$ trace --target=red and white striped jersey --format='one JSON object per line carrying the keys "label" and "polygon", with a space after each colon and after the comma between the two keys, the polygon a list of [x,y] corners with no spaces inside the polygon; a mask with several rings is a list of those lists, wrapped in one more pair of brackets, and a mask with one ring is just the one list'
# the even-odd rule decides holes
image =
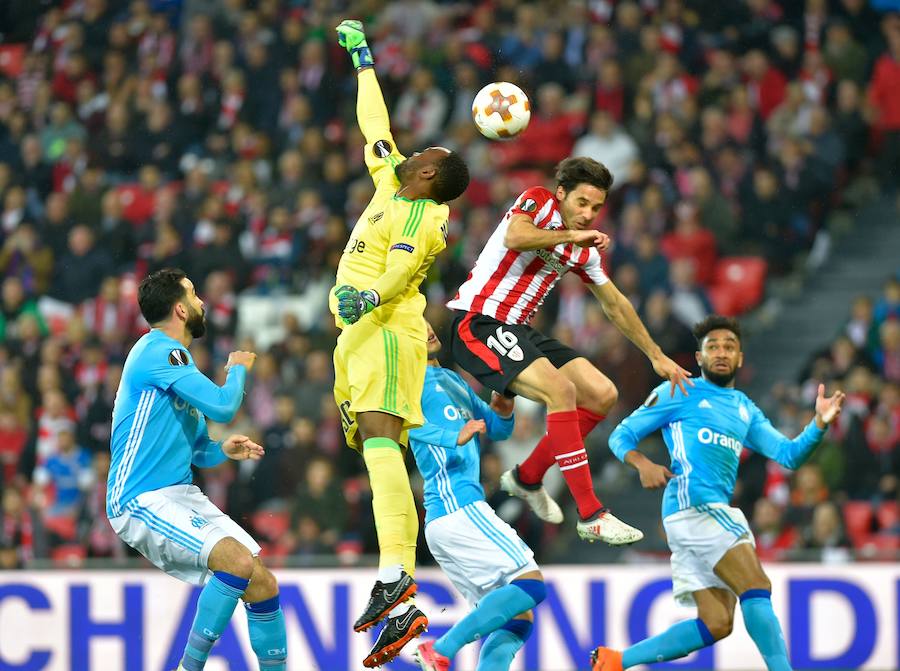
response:
{"label": "red and white striped jersey", "polygon": [[609,281],[602,267],[600,254],[596,248],[581,248],[571,243],[545,249],[522,251],[508,250],[503,241],[512,216],[520,214],[529,216],[537,227],[549,230],[563,230],[564,226],[555,196],[544,187],[532,187],[523,192],[505,215],[480,254],[472,271],[447,306],[452,309],[483,314],[508,324],[521,324],[529,322],[561,276],[570,271],[576,273],[585,283],[601,285]]}

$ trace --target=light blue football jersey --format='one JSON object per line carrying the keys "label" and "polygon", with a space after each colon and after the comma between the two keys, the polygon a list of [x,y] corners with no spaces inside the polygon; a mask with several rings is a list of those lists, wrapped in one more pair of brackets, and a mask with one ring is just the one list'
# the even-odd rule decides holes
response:
{"label": "light blue football jersey", "polygon": [[[121,514],[126,503],[141,493],[192,481],[191,464],[209,466],[224,460],[219,443],[213,443],[208,436],[203,397],[208,397],[211,404],[224,400],[227,407],[218,420],[228,420],[242,398],[246,371],[243,366],[232,366],[225,385],[219,388],[197,369],[187,349],[180,343],[156,328],[139,339],[127,356],[113,410],[111,440],[111,461],[107,484],[107,516],[114,517]],[[193,405],[176,394],[172,386],[180,381],[195,390],[190,398],[197,397]],[[217,393],[198,393],[209,388]]]}
{"label": "light blue football jersey", "polygon": [[410,445],[420,472],[424,479],[424,503],[427,523],[476,501],[484,500],[484,493],[480,481],[480,443],[477,435],[461,446],[456,445],[459,432],[470,419],[483,419],[486,423],[488,437],[493,440],[505,440],[512,434],[514,418],[501,418],[474,392],[456,372],[441,367],[427,366],[421,402],[426,422],[422,427],[409,431]]}
{"label": "light blue football jersey", "polygon": [[621,422],[610,437],[609,445],[616,457],[623,461],[627,452],[636,448],[641,439],[660,428],[671,458],[671,470],[675,477],[669,481],[664,493],[662,508],[663,517],[700,504],[718,503],[731,504],[741,453],[745,446],[793,470],[802,464],[821,440],[825,432],[812,422],[792,441],[775,429],[760,409],[742,391],[718,386],[702,378],[696,380],[687,397],[678,391],[671,397],[669,381],[655,388],[643,405]]}

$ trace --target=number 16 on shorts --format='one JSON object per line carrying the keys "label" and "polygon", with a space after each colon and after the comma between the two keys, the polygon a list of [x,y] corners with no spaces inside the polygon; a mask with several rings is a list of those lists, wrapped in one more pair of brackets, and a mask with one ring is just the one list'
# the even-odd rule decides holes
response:
{"label": "number 16 on shorts", "polygon": [[513,333],[500,326],[496,330],[496,338],[493,334],[486,339],[487,346],[502,356],[506,356],[513,361],[519,362],[523,360],[524,356],[524,352],[518,344],[518,337]]}

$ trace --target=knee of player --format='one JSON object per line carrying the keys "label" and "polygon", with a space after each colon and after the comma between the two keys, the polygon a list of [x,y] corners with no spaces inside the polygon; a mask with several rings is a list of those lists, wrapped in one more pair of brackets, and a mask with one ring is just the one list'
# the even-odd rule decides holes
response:
{"label": "knee of player", "polygon": [[274,575],[257,559],[257,563],[251,581],[251,585],[255,587],[262,598],[271,598],[277,595],[279,591],[277,580]]}
{"label": "knee of player", "polygon": [[607,380],[591,389],[591,396],[586,403],[579,403],[579,405],[586,406],[595,413],[602,415],[606,415],[611,410],[618,400],[618,391],[615,385],[611,381]]}
{"label": "knee of player", "polygon": [[255,566],[255,559],[248,549],[242,548],[244,550],[235,553],[230,559],[227,571],[232,574],[244,578],[249,579],[253,577]]}
{"label": "knee of player", "polygon": [[722,613],[713,616],[709,615],[702,616],[702,620],[712,636],[714,640],[718,641],[727,637],[732,633],[733,627],[733,614]]}
{"label": "knee of player", "polygon": [[558,374],[547,380],[543,390],[544,394],[543,402],[549,407],[569,408],[574,409],[576,401],[576,389],[575,385],[561,374]]}

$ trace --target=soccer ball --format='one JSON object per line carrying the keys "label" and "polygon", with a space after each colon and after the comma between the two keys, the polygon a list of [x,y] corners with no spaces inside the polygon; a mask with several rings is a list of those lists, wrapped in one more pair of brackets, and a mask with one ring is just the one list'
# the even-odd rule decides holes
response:
{"label": "soccer ball", "polygon": [[473,120],[480,133],[489,139],[502,140],[514,138],[526,128],[530,120],[530,103],[524,92],[517,86],[508,82],[494,82],[482,88],[475,96],[472,106]]}

